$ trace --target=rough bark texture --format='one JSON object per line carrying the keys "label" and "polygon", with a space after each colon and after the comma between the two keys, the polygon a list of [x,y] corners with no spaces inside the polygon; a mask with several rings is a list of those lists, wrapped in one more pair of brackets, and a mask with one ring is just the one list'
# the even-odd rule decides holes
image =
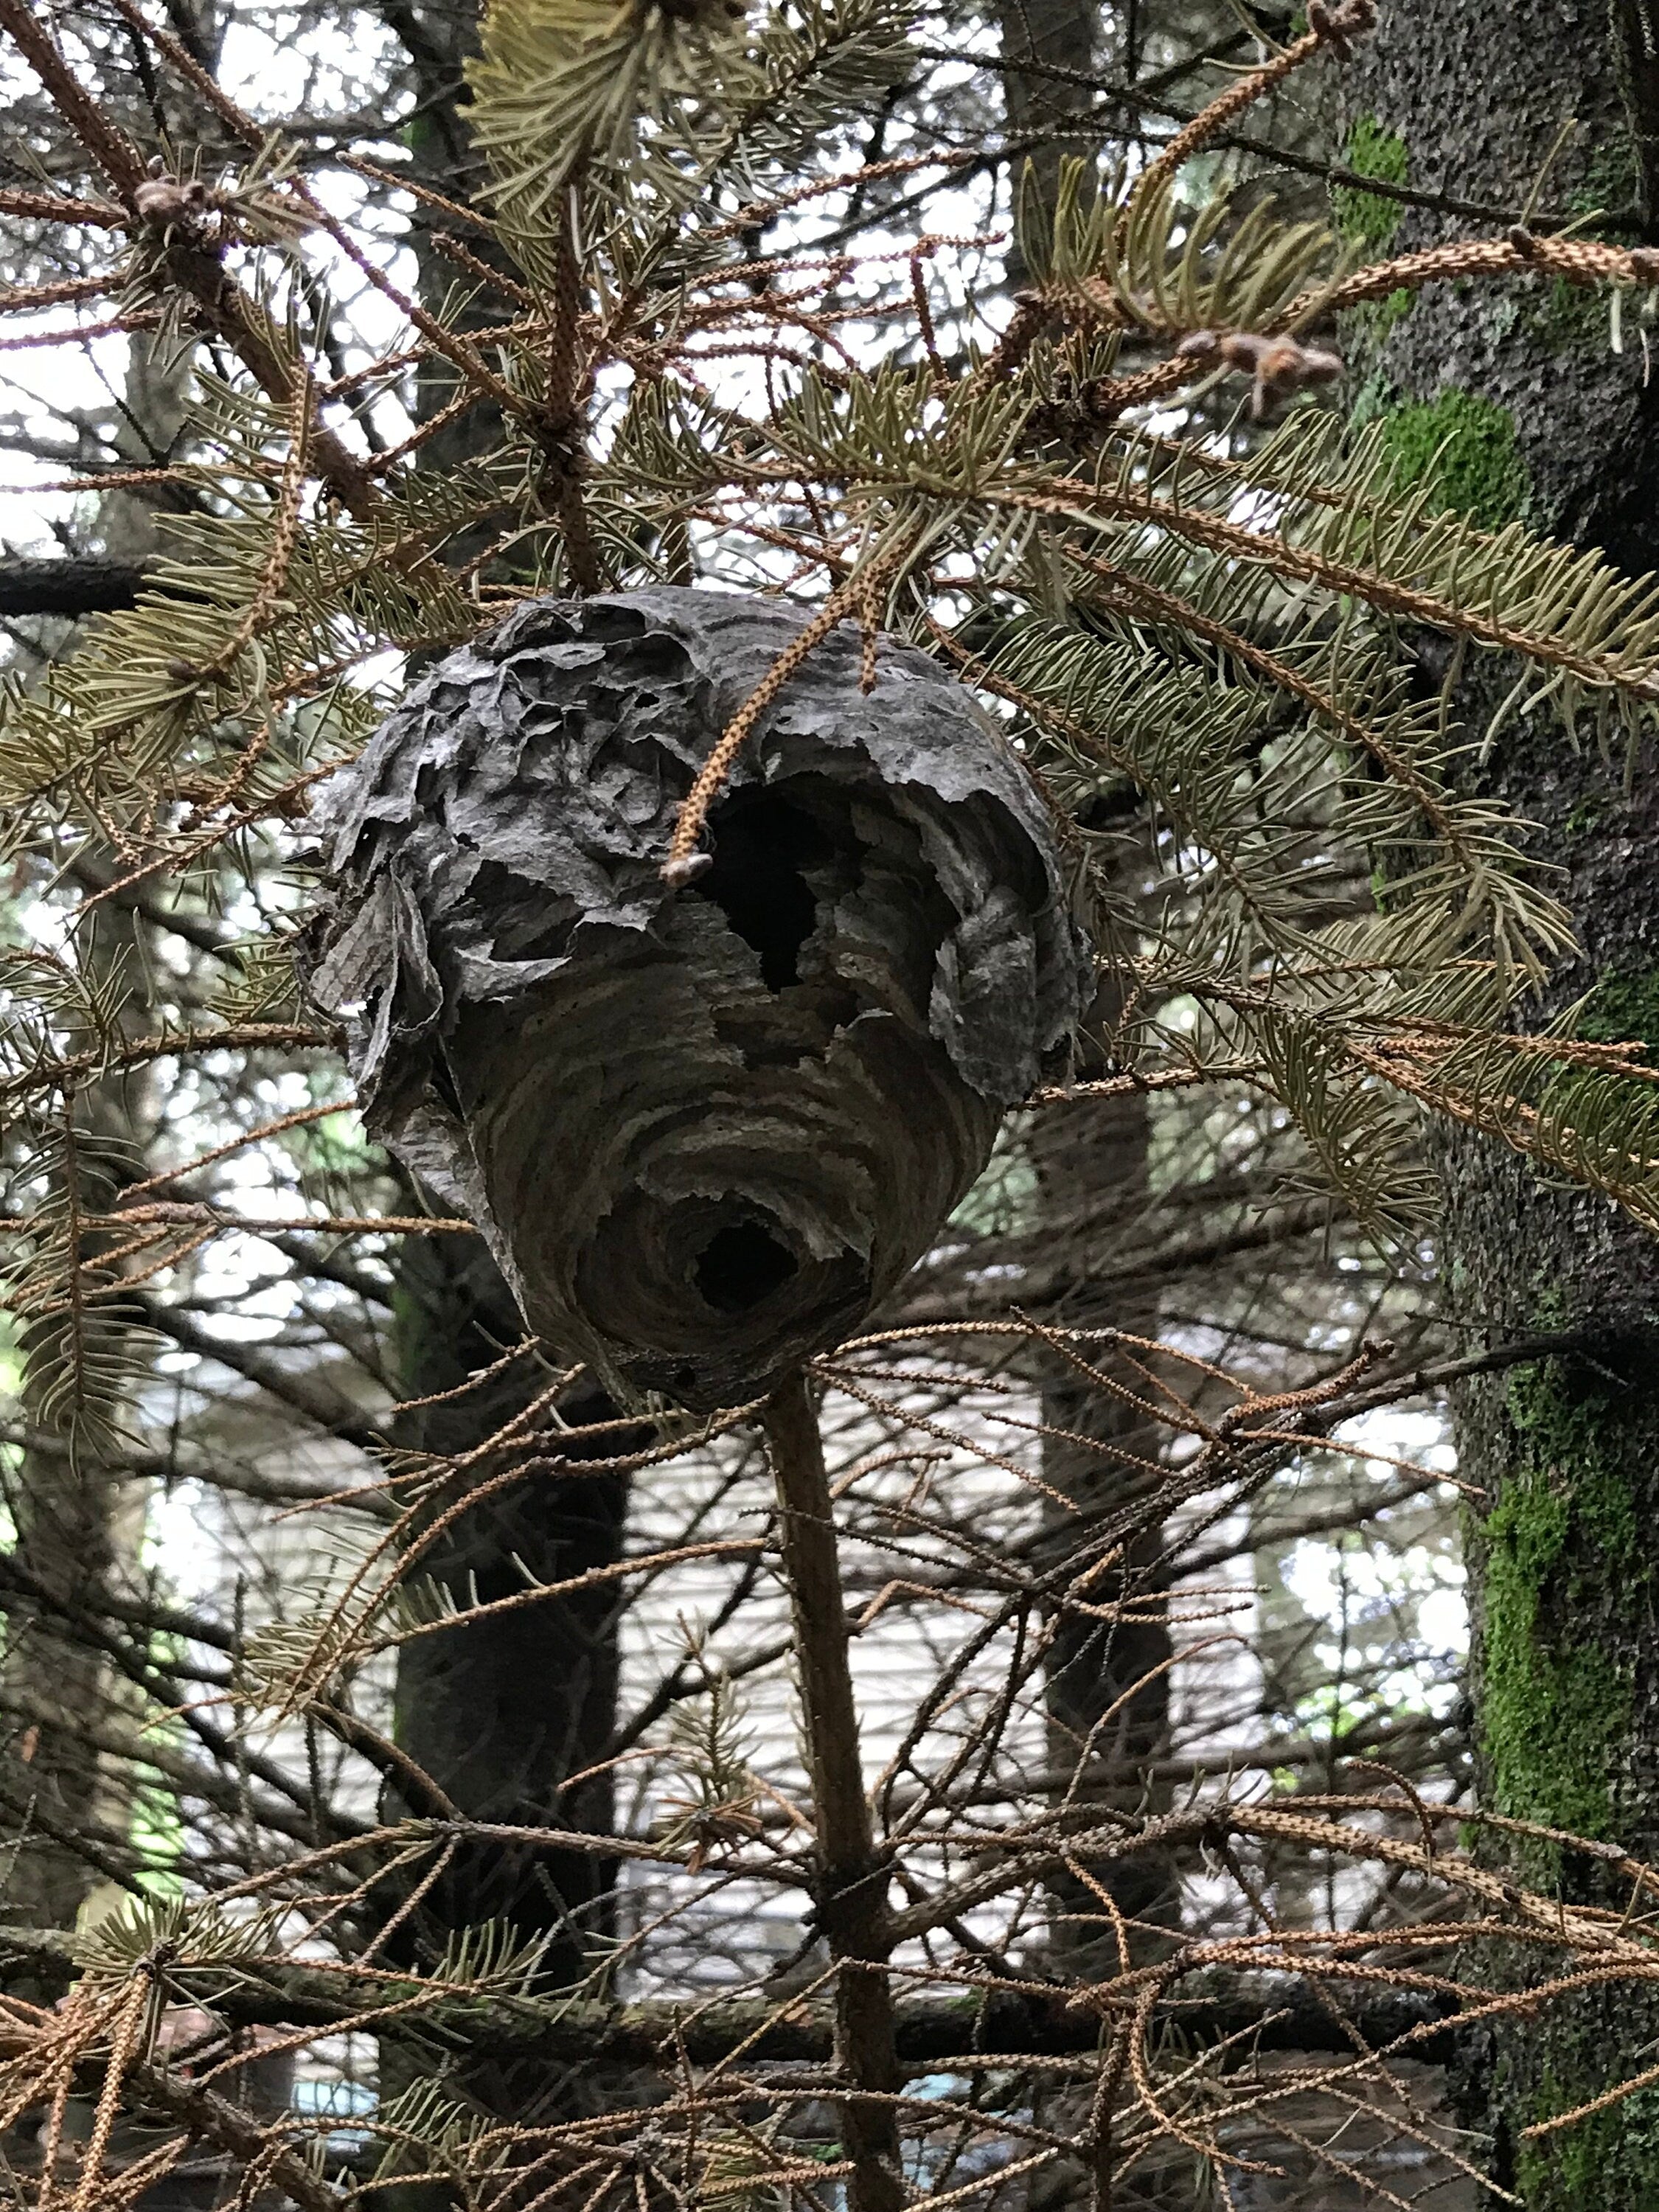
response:
{"label": "rough bark texture", "polygon": [[410,1164],[465,1206],[487,1234],[531,1325],[557,1353],[587,1359],[618,1396],[655,1390],[697,1407],[745,1401],[852,1328],[914,1263],[983,1164],[1000,1116],[1066,1048],[1085,972],[1046,814],[1017,759],[960,688],[916,651],[884,641],[872,692],[860,691],[858,633],[841,629],[809,656],[765,713],[711,822],[713,862],[689,892],[672,892],[659,873],[670,827],[696,769],[799,631],[799,613],[750,599],[666,588],[584,602],[535,601],[430,674],[325,801],[340,905],[313,990],[354,1024],[349,1054],[369,1118]]}
{"label": "rough bark texture", "polygon": [[[470,206],[488,204],[487,167],[471,142],[464,70],[477,49],[479,10],[475,0],[443,0],[438,4],[411,4],[411,0],[379,0],[379,10],[407,55],[412,104],[405,136],[411,167],[422,182],[452,201]],[[463,330],[488,325],[499,316],[502,301],[446,255],[438,240],[455,234],[453,220],[419,203],[410,209],[406,234],[417,270],[418,295],[429,311],[455,315],[458,293],[465,303],[454,326]],[[483,459],[500,445],[501,414],[492,403],[476,404],[443,428],[423,450],[419,465],[425,472],[443,473]],[[457,396],[459,374],[452,363],[430,355],[417,368],[417,419],[428,422]],[[487,228],[459,234],[469,254],[510,274],[511,264]],[[484,541],[477,529],[446,547],[445,559],[459,564],[471,559]]]}
{"label": "rough bark texture", "polygon": [[[110,1867],[125,1864],[132,1808],[131,1784],[88,1746],[88,1735],[133,1698],[102,1656],[67,1631],[53,1603],[139,1583],[149,1487],[123,1473],[148,1354],[137,1308],[101,1301],[81,1316],[63,1314],[31,1328],[25,1335],[25,1416],[38,1441],[20,1455],[3,1490],[15,1534],[15,1563],[47,1594],[46,1604],[8,1603],[4,1670],[13,1703],[30,1718],[0,1765],[0,1797],[23,1838],[6,1872],[7,1904],[26,1918],[69,1927],[100,1878],[86,1850],[96,1838]],[[157,517],[170,495],[148,490],[107,494],[100,505],[102,555],[0,562],[0,614],[50,613],[70,617],[130,605],[161,542]],[[82,1212],[106,1212],[137,1176],[156,1126],[157,1105],[149,1078],[127,1073],[94,1081],[69,1103],[54,1195],[61,1204],[71,1185]],[[193,374],[187,355],[136,332],[131,343],[115,441],[122,457],[142,467],[165,462],[179,440]],[[131,1036],[152,1031],[155,942],[134,906],[110,903],[81,930],[77,955],[90,991],[122,1003],[119,1026]],[[77,1255],[89,1264],[117,1239],[82,1234]],[[62,1982],[18,1986],[25,1995],[57,1996]],[[216,35],[205,9],[198,21],[205,54]],[[84,865],[95,869],[109,854],[83,852]]]}
{"label": "rough bark texture", "polygon": [[135,605],[147,573],[141,564],[93,556],[31,557],[14,555],[0,560],[0,617],[48,615],[76,619],[92,613],[125,610]]}
{"label": "rough bark texture", "polygon": [[[1538,1183],[1509,1152],[1465,1139],[1448,1146],[1444,1273],[1450,1310],[1489,1340],[1544,1330],[1583,1332],[1586,1352],[1468,1386],[1456,1407],[1462,1473],[1485,1496],[1469,1528],[1476,1635],[1472,1680],[1478,1759],[1485,1800],[1500,1812],[1623,1843],[1644,1857],[1659,1851],[1659,1250],[1599,1199]],[[1517,514],[1644,569],[1659,560],[1659,387],[1645,379],[1641,343],[1611,351],[1606,302],[1534,278],[1497,294],[1446,289],[1378,311],[1349,340],[1370,358],[1361,411],[1382,414],[1394,450],[1437,482],[1437,495],[1495,526]],[[1519,206],[1565,118],[1578,118],[1547,187],[1554,206],[1613,210],[1612,234],[1650,240],[1656,100],[1652,17],[1643,0],[1518,0],[1471,6],[1394,8],[1352,84],[1350,149],[1423,186]],[[1514,812],[1538,822],[1537,854],[1563,870],[1584,949],[1526,1017],[1533,1021],[1592,988],[1591,1034],[1659,1043],[1659,794],[1646,745],[1626,786],[1619,763],[1575,753],[1541,714],[1506,725],[1479,779]],[[1651,2062],[1659,2005],[1626,1991],[1594,1992],[1467,2045],[1461,2087],[1468,2121],[1487,2136],[1492,2179],[1534,2211],[1659,2203],[1659,2094],[1647,2090],[1557,2136],[1528,2142],[1528,2124],[1576,2106]],[[1376,247],[1405,251],[1438,235],[1434,218],[1344,198],[1338,212]],[[1574,1898],[1599,1896],[1596,1869],[1583,1856],[1540,1850],[1531,1873]],[[1489,667],[1473,687],[1488,709],[1509,679]]]}

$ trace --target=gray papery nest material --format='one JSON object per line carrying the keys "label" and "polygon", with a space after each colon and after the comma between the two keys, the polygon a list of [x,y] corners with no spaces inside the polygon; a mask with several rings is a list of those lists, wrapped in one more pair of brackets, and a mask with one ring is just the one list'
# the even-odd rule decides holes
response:
{"label": "gray papery nest material", "polygon": [[1089,961],[1064,897],[1051,820],[1017,757],[966,691],[919,651],[884,639],[872,693],[860,693],[860,636],[845,627],[812,653],[762,719],[709,822],[712,862],[689,889],[670,890],[659,872],[678,805],[714,744],[803,624],[788,606],[690,589],[662,588],[578,601],[538,600],[442,662],[390,716],[320,804],[334,903],[317,933],[312,995],[343,1019],[367,1125],[447,1202],[463,1206],[486,1234],[532,1328],[557,1356],[586,1359],[624,1401],[653,1391],[697,1409],[750,1400],[853,1328],[926,1250],[987,1160],[1000,1119],[1064,1054],[1088,987]]}

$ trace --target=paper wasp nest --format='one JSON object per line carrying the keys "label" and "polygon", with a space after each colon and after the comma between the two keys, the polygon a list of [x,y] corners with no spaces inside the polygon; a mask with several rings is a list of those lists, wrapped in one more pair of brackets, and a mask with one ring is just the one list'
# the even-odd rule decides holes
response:
{"label": "paper wasp nest", "polygon": [[714,743],[802,623],[785,605],[690,589],[659,588],[580,601],[533,601],[427,674],[322,801],[325,860],[335,890],[310,984],[314,999],[343,1018],[368,1127],[487,1236],[532,1328],[556,1357],[586,1359],[624,1400],[653,1391],[698,1409],[749,1400],[852,1330],[925,1251],[986,1161],[1000,1119],[1066,1048],[1087,981],[1084,950],[1065,905],[1049,818],[1017,757],[965,691],[919,651],[883,639],[873,693],[860,695],[859,635],[845,628],[811,654],[762,720],[709,823],[713,864],[690,888],[671,891],[659,873],[678,805]]}

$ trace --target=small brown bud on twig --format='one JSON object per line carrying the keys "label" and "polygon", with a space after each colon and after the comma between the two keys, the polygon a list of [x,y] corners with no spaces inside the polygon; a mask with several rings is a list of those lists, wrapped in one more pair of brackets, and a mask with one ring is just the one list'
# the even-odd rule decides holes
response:
{"label": "small brown bud on twig", "polygon": [[207,207],[207,186],[198,179],[186,182],[167,176],[154,176],[137,186],[133,194],[134,205],[142,219],[151,227],[164,230],[176,223],[196,223],[203,217]]}
{"label": "small brown bud on twig", "polygon": [[1310,386],[1332,380],[1343,373],[1342,357],[1327,349],[1309,346],[1287,335],[1271,336],[1243,331],[1221,333],[1201,330],[1185,337],[1176,349],[1178,358],[1217,359],[1226,367],[1249,375],[1253,380],[1251,410],[1254,419],[1261,420],[1273,399]]}
{"label": "small brown bud on twig", "polygon": [[1308,0],[1307,19],[1310,33],[1346,58],[1354,40],[1374,29],[1377,14],[1376,0]]}
{"label": "small brown bud on twig", "polygon": [[714,863],[712,854],[702,852],[670,859],[664,862],[660,870],[661,879],[672,889],[677,890],[688,888],[708,872]]}
{"label": "small brown bud on twig", "polygon": [[1523,223],[1517,222],[1509,227],[1505,234],[1507,241],[1518,254],[1528,259],[1535,258],[1538,248],[1538,240],[1531,230]]}

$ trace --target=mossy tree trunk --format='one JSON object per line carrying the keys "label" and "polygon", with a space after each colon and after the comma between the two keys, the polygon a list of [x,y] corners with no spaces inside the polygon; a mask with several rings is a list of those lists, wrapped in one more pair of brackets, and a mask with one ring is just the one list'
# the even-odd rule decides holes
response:
{"label": "mossy tree trunk", "polygon": [[[1443,1264],[1448,1309],[1477,1343],[1564,1333],[1581,1348],[1468,1389],[1455,1407],[1462,1472],[1482,1498],[1468,1525],[1474,1638],[1471,1679],[1476,1754],[1484,1802],[1494,1811],[1659,1855],[1659,1245],[1595,1198],[1537,1182],[1513,1155],[1471,1138],[1447,1145]],[[1454,286],[1382,306],[1346,334],[1361,413],[1383,418],[1388,442],[1451,504],[1495,527],[1517,515],[1639,570],[1659,565],[1659,398],[1628,298],[1624,350],[1613,350],[1607,302],[1539,277],[1478,295]],[[1659,83],[1638,0],[1436,0],[1393,8],[1350,82],[1348,159],[1370,173],[1521,210],[1568,118],[1576,118],[1537,198],[1534,221],[1600,210],[1603,235],[1654,241]],[[1507,720],[1488,758],[1469,771],[1511,811],[1538,823],[1533,850],[1562,873],[1583,947],[1521,1016],[1531,1026],[1591,990],[1590,1033],[1659,1044],[1659,792],[1649,744],[1632,764],[1573,749],[1547,713]],[[1589,2204],[1659,2205],[1659,2092],[1640,2093],[1560,2135],[1528,2140],[1531,2123],[1574,2107],[1652,2063],[1659,2003],[1621,1989],[1589,1993],[1471,2039],[1458,2085],[1469,2123],[1486,2136],[1491,2178],[1534,2212]],[[1338,219],[1376,248],[1407,251],[1447,234],[1438,217],[1353,193],[1339,196]],[[1626,1905],[1589,1855],[1539,1846],[1527,1872],[1569,1899]],[[1492,710],[1514,672],[1487,666],[1472,702]]]}

